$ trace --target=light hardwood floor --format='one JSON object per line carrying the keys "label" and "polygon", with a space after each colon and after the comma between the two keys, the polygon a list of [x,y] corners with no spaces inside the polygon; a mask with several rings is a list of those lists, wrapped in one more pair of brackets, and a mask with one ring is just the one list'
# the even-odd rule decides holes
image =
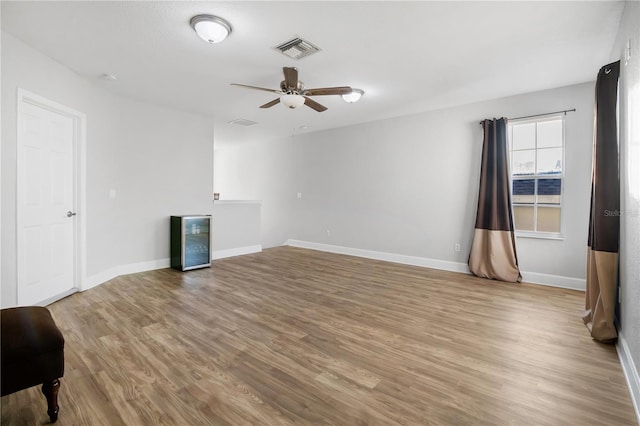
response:
{"label": "light hardwood floor", "polygon": [[[460,274],[281,246],[256,254],[214,261],[213,268],[182,273],[168,269],[119,277],[94,289],[69,297],[49,306],[65,337],[66,372],[61,385],[59,425],[139,425],[162,424],[185,425],[290,425],[295,424],[378,425],[631,425],[637,423],[615,348],[592,341],[580,318],[584,293],[533,285],[500,283]],[[2,425],[35,425],[47,422],[45,401],[36,387],[2,398]]]}

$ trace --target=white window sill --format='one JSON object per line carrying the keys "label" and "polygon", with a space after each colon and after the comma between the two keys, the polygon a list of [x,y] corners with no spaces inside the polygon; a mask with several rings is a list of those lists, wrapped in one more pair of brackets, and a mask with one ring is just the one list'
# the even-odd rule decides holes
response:
{"label": "white window sill", "polygon": [[228,200],[224,199],[226,200],[213,200],[215,205],[216,204],[260,204],[263,202],[260,200]]}
{"label": "white window sill", "polygon": [[528,232],[520,231],[516,231],[515,234],[516,238],[521,238],[519,237],[526,238],[543,239],[552,240],[557,240],[561,241],[565,239],[562,234],[546,233]]}

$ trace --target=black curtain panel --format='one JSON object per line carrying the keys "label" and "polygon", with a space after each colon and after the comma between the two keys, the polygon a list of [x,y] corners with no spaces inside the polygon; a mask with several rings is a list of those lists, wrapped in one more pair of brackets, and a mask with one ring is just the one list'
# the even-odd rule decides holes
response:
{"label": "black curtain panel", "polygon": [[471,271],[475,276],[511,282],[521,282],[521,276],[518,266],[514,230],[513,214],[511,203],[511,198],[507,140],[506,135],[507,121],[504,117],[500,119],[486,120],[482,122],[484,134],[477,214],[473,240],[468,264]]}
{"label": "black curtain panel", "polygon": [[618,261],[620,222],[620,197],[617,111],[617,93],[620,65],[619,61],[602,67],[599,72],[596,83],[592,177],[591,206],[588,239],[587,262],[587,279],[584,321],[594,339],[603,342],[614,342],[617,337],[617,332],[614,324],[618,275]]}

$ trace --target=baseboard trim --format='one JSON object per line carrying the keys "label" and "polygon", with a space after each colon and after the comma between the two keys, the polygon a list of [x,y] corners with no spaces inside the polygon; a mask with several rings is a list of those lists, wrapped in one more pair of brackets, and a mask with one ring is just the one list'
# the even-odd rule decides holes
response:
{"label": "baseboard trim", "polygon": [[121,275],[125,275],[135,273],[144,272],[152,270],[167,268],[170,266],[170,261],[170,258],[161,259],[143,262],[131,263],[133,264],[120,265],[86,278],[80,291],[85,291],[104,283]]}
{"label": "baseboard trim", "polygon": [[119,275],[125,275],[135,273],[144,272],[152,270],[162,269],[170,267],[170,259],[168,258],[161,259],[155,260],[124,265],[119,267]]}
{"label": "baseboard trim", "polygon": [[36,304],[36,306],[40,306],[45,307],[57,301],[69,296],[79,291],[76,287],[73,288],[62,293],[52,297],[48,299],[46,299]]}
{"label": "baseboard trim", "polygon": [[[353,256],[386,261],[403,264],[469,274],[470,272],[467,264],[463,263],[427,258],[389,253],[333,245],[290,239],[284,243],[290,246]],[[522,272],[523,280],[528,283],[585,291],[585,280],[576,278],[529,272]]]}
{"label": "baseboard trim", "polygon": [[253,246],[248,246],[229,249],[219,250],[214,250],[212,253],[212,260],[220,259],[242,255],[250,254],[260,252],[262,251],[262,245],[251,245]]}
{"label": "baseboard trim", "polygon": [[631,399],[634,407],[638,422],[640,425],[640,376],[629,347],[624,337],[623,333],[619,333],[618,341],[616,345],[618,356],[622,367],[623,373],[627,381],[630,392]]}
{"label": "baseboard trim", "polygon": [[93,275],[86,278],[82,286],[81,291],[85,291],[95,287],[110,280],[115,278],[120,275],[119,272],[119,267],[114,267],[109,269]]}
{"label": "baseboard trim", "polygon": [[[348,255],[409,265],[470,274],[467,264],[463,263],[442,260],[361,249],[290,239],[284,245],[340,254]],[[86,278],[80,290],[84,291],[94,287],[117,277],[123,275],[170,267],[170,260],[166,258],[117,266]],[[523,282],[584,291],[586,287],[585,280],[576,278],[522,271]],[[263,245],[254,245],[228,249],[212,251],[212,260],[220,259],[237,256],[261,252]]]}
{"label": "baseboard trim", "polygon": [[586,280],[584,279],[562,276],[539,273],[522,271],[523,282],[531,283],[548,286],[583,291],[586,289]]}
{"label": "baseboard trim", "polygon": [[[85,291],[118,277],[118,276],[166,268],[170,268],[170,258],[164,258],[150,261],[140,262],[122,265],[117,266],[85,278],[80,291]],[[255,245],[251,246],[241,247],[231,249],[212,251],[212,260],[254,253],[262,251],[262,245]]]}
{"label": "baseboard trim", "polygon": [[290,239],[284,244],[290,246],[347,255],[391,262],[396,263],[437,269],[456,272],[469,273],[468,265],[463,263],[426,258],[414,256],[396,254],[332,245]]}

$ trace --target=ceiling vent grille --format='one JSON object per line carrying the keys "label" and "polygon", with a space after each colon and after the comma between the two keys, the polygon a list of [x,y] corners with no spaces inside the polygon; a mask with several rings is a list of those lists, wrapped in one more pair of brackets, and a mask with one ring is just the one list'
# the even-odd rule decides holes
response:
{"label": "ceiling vent grille", "polygon": [[240,118],[232,120],[228,122],[228,124],[246,127],[252,126],[259,123],[256,122],[251,120]]}
{"label": "ceiling vent grille", "polygon": [[297,60],[315,53],[321,50],[317,47],[311,43],[298,37],[274,47],[274,48],[290,58]]}

